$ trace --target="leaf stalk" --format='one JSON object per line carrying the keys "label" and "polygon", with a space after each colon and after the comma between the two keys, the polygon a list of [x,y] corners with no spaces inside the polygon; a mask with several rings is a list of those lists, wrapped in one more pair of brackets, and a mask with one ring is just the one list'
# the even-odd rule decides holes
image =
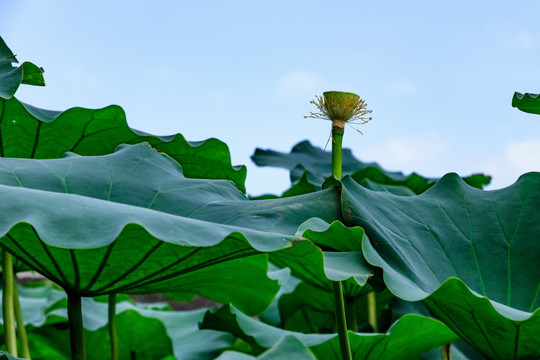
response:
{"label": "leaf stalk", "polygon": [[442,346],[442,359],[445,360],[450,360],[452,359],[451,354],[451,343],[448,343]]}
{"label": "leaf stalk", "polygon": [[109,294],[108,305],[108,325],[110,338],[111,356],[111,360],[118,360],[119,353],[118,350],[118,338],[117,334],[116,311],[116,293]]}
{"label": "leaf stalk", "polygon": [[[23,318],[19,299],[18,290],[15,282],[14,291],[14,309],[17,326],[17,335],[19,340],[19,344],[21,352],[21,355],[24,359],[31,360],[31,357],[28,340],[26,329]],[[14,275],[14,281],[16,278]]]}
{"label": "leaf stalk", "polygon": [[370,324],[372,328],[375,333],[379,332],[378,326],[377,315],[377,305],[376,294],[373,290],[367,294],[368,317],[369,324]]}
{"label": "leaf stalk", "polygon": [[86,360],[84,337],[84,332],[82,314],[82,306],[81,297],[72,293],[68,293],[68,314],[70,334],[71,354],[71,360]]}
{"label": "leaf stalk", "polygon": [[[338,281],[336,282],[332,282],[333,295],[334,301],[336,322],[342,357],[343,360],[352,360],[352,356],[348,334],[347,325],[347,319],[345,309],[345,305],[342,282]],[[342,127],[334,125],[332,129],[332,175],[341,180],[342,172],[342,142],[344,131]]]}
{"label": "leaf stalk", "polygon": [[4,333],[7,352],[16,357],[18,355],[15,322],[14,300],[15,286],[13,264],[13,258],[11,254],[4,250],[2,252],[2,274],[3,282],[2,305],[4,325]]}
{"label": "leaf stalk", "polygon": [[345,308],[345,304],[343,295],[342,282],[340,281],[333,281],[332,283],[335,311],[336,322],[341,351],[342,359],[345,360],[352,360],[352,354],[349,341],[348,334],[346,317]]}

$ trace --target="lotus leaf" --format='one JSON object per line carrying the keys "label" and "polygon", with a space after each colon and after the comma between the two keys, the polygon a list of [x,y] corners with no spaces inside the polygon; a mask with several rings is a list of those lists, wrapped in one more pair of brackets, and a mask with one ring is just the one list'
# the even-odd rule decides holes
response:
{"label": "lotus leaf", "polygon": [[365,256],[369,263],[383,269],[385,283],[396,296],[409,301],[423,300],[430,310],[474,348],[489,359],[515,359],[536,358],[540,356],[540,343],[537,336],[540,326],[539,306],[540,268],[534,265],[540,257],[540,244],[537,240],[540,229],[538,214],[540,210],[540,173],[529,173],[521,176],[515,184],[501,190],[483,191],[469,186],[455,174],[445,175],[433,188],[418,196],[399,196],[386,192],[375,192],[362,187],[349,177],[343,180],[342,201],[344,220],[347,225],[362,226],[368,235],[363,244]]}
{"label": "lotus leaf", "polygon": [[515,107],[524,112],[536,114],[540,114],[540,99],[539,94],[526,93],[524,94],[515,92],[512,100],[512,106]]}
{"label": "lotus leaf", "polygon": [[[86,157],[70,154],[61,159],[40,160],[0,158],[0,211],[3,215],[0,221],[1,245],[29,266],[60,285],[69,293],[81,296],[93,296],[116,292],[135,292],[188,291],[194,283],[201,295],[223,301],[227,298],[240,306],[249,314],[259,313],[269,304],[277,289],[276,283],[266,277],[267,259],[262,253],[290,246],[299,225],[309,218],[316,217],[329,221],[337,216],[337,193],[332,189],[295,198],[258,201],[250,201],[228,181],[185,178],[178,163],[154,150],[147,144],[121,146],[118,151],[110,155]],[[219,278],[223,281],[219,288],[214,288]],[[187,285],[178,280],[179,276],[185,277]]]}
{"label": "lotus leaf", "polygon": [[95,110],[75,107],[62,112],[40,109],[20,102],[16,98],[10,100],[0,100],[0,156],[20,158],[60,158],[68,151],[83,155],[102,155],[112,153],[118,145],[148,142],[155,148],[166,153],[182,164],[184,176],[196,178],[227,179],[233,181],[240,190],[245,191],[246,168],[242,166],[235,167],[231,165],[230,155],[227,145],[215,138],[200,142],[188,142],[181,134],[159,137],[128,128],[125,114],[121,107],[114,105]]}
{"label": "lotus leaf", "polygon": [[43,70],[32,63],[26,62],[17,67],[13,65],[18,63],[17,59],[0,36],[0,99],[10,99],[15,93],[20,85],[21,84],[44,86]]}
{"label": "lotus leaf", "polygon": [[[406,315],[393,325],[390,331],[385,334],[367,334],[348,332],[354,360],[371,359],[414,359],[426,351],[457,339],[457,336],[438,320],[416,315]],[[336,334],[303,334],[276,328],[258,321],[243,314],[231,306],[225,306],[218,310],[208,312],[200,327],[205,328],[231,332],[251,344],[255,352],[260,352],[273,347],[288,336],[294,336],[310,349],[317,359],[332,360],[340,360],[339,341]]]}

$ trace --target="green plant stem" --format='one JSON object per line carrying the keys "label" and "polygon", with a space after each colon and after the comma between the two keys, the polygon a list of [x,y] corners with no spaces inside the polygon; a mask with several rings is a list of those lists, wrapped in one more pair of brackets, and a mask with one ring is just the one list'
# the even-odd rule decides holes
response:
{"label": "green plant stem", "polygon": [[337,179],[341,179],[342,175],[342,143],[344,132],[344,130],[340,128],[334,126],[332,130],[332,173]]}
{"label": "green plant stem", "polygon": [[335,310],[335,313],[337,328],[341,351],[342,356],[342,360],[352,360],[352,356],[348,334],[346,320],[345,308],[345,304],[343,296],[342,286],[342,282],[338,281],[332,281]]}
{"label": "green plant stem", "polygon": [[110,339],[111,355],[111,360],[118,360],[118,339],[117,334],[116,311],[116,294],[114,293],[109,295],[108,308],[108,323]]}
{"label": "green plant stem", "polygon": [[376,333],[380,330],[378,328],[377,313],[377,305],[376,294],[373,290],[367,294],[368,316],[368,320],[374,332]]}
{"label": "green plant stem", "polygon": [[442,346],[442,359],[445,360],[451,360],[451,344],[449,343]]}
{"label": "green plant stem", "polygon": [[15,322],[14,301],[14,288],[15,284],[14,280],[13,261],[13,256],[3,249],[2,254],[2,263],[3,285],[2,303],[4,326],[4,334],[6,346],[6,351],[12,355],[17,357],[17,346]]}
{"label": "green plant stem", "polygon": [[71,352],[71,360],[85,360],[86,358],[84,339],[84,332],[82,316],[82,308],[81,297],[68,292],[68,314],[70,334]]}
{"label": "green plant stem", "polygon": [[345,301],[346,308],[345,308],[347,320],[347,329],[354,332],[357,332],[358,330],[357,314],[356,312],[354,299],[352,298],[346,298]]}
{"label": "green plant stem", "polygon": [[14,308],[15,316],[17,324],[17,334],[19,341],[20,348],[22,358],[30,360],[31,358],[27,334],[26,332],[26,328],[24,324],[18,293],[17,285],[15,282],[14,291]]}
{"label": "green plant stem", "polygon": [[[352,360],[352,355],[348,336],[346,315],[345,310],[345,303],[343,295],[342,282],[332,282],[333,295],[334,299],[336,322],[342,357],[343,360]],[[332,173],[337,179],[341,179],[342,173],[342,142],[344,131],[345,129],[333,126],[332,131]]]}
{"label": "green plant stem", "polygon": [[[341,179],[342,175],[342,144],[344,129],[334,125],[332,129],[332,173],[336,178]],[[376,297],[374,292],[370,292],[368,295],[368,316],[369,322],[375,332],[378,332],[377,318],[376,313]],[[349,324],[349,329],[352,325],[354,324]]]}

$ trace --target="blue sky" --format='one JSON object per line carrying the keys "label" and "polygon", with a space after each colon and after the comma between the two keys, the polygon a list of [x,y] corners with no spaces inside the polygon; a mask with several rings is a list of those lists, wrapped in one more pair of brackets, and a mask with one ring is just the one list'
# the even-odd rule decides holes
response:
{"label": "blue sky", "polygon": [[288,173],[283,170],[255,167],[249,158],[257,147],[288,152],[294,144],[306,138],[319,147],[325,146],[330,130],[330,122],[302,118],[315,108],[308,102],[326,90],[350,91],[359,94],[373,111],[373,120],[360,128],[362,135],[350,128],[346,132],[344,142],[361,161],[376,161],[387,169],[432,176],[453,172],[463,175],[480,172],[493,175],[491,190],[512,184],[524,171],[540,171],[540,116],[523,113],[510,106],[513,91],[540,93],[540,29],[538,25],[540,2],[531,0],[519,1],[377,1],[98,1],[86,2],[1,0],[0,5],[0,34],[21,61],[32,61],[45,69],[46,88],[22,87],[16,95],[20,100],[45,109],[62,110],[76,106],[98,108],[117,103],[125,109],[130,127],[158,135],[181,133],[189,140],[197,141],[215,137],[228,144],[234,164],[248,165],[247,189],[250,194],[280,193],[289,186]]}

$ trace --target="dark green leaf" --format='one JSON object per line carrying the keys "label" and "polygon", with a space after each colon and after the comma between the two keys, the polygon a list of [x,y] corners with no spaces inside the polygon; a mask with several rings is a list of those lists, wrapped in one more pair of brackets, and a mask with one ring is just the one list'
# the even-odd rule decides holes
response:
{"label": "dark green leaf", "polygon": [[43,70],[30,62],[25,62],[18,67],[14,66],[18,62],[15,56],[7,46],[3,39],[0,36],[0,99],[11,99],[17,90],[20,84],[24,84],[44,86]]}
{"label": "dark green leaf", "polygon": [[181,134],[163,137],[154,136],[128,128],[124,111],[120,107],[115,105],[95,110],[80,108],[72,108],[62,112],[41,109],[19,102],[16,98],[8,101],[0,99],[0,156],[19,158],[59,158],[69,151],[82,155],[103,155],[111,153],[121,144],[134,144],[146,141],[155,148],[169,155],[181,164],[185,176],[195,178],[226,179],[233,181],[240,190],[245,191],[246,168],[242,166],[232,167],[228,147],[222,142],[214,138],[201,142],[187,142]]}
{"label": "dark green leaf", "polygon": [[[409,302],[393,297],[390,306],[392,313],[393,322],[399,319],[399,318],[408,314],[416,314],[429,317],[433,316],[422,302]],[[484,360],[486,359],[473,349],[467,343],[460,339],[451,344],[451,354],[452,360]],[[442,355],[441,349],[434,349],[422,355],[422,360],[444,360],[441,355]]]}
{"label": "dark green leaf", "polygon": [[517,92],[515,92],[512,99],[512,106],[515,107],[524,112],[536,114],[540,114],[540,99],[539,94],[535,94],[529,93],[522,94]]}
{"label": "dark green leaf", "polygon": [[365,189],[350,178],[343,179],[343,212],[346,225],[363,226],[368,236],[364,242],[365,255],[368,262],[383,269],[385,282],[389,289],[400,298],[410,301],[424,300],[429,309],[472,346],[488,358],[501,359],[534,358],[540,356],[540,343],[536,340],[540,325],[538,290],[540,286],[540,268],[534,265],[540,257],[540,242],[536,241],[540,232],[540,222],[538,216],[540,209],[540,173],[524,174],[513,186],[493,191],[484,191],[468,186],[456,174],[448,174],[439,181],[436,186],[420,196],[406,197]]}
{"label": "dark green leaf", "polygon": [[1,36],[0,39],[0,59],[14,59],[10,61],[17,63],[17,61],[14,54],[13,53],[10,49],[5,42]]}

